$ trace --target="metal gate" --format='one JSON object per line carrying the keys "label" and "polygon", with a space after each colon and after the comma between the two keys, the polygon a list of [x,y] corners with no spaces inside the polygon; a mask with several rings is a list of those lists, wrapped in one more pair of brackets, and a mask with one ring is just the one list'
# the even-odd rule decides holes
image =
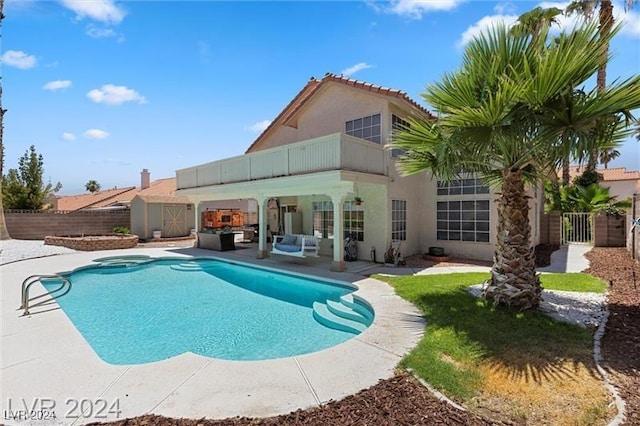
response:
{"label": "metal gate", "polygon": [[562,214],[562,244],[576,244],[593,245],[593,231],[594,219],[592,213],[572,212]]}
{"label": "metal gate", "polygon": [[188,235],[187,229],[186,212],[186,205],[163,204],[162,209],[162,224],[163,222],[162,233],[162,237],[175,237]]}

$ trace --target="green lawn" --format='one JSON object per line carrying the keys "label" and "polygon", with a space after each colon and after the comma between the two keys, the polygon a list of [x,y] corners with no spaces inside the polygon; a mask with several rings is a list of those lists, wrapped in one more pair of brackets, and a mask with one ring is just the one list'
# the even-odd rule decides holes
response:
{"label": "green lawn", "polygon": [[597,278],[587,274],[581,273],[553,273],[549,274],[541,274],[541,282],[544,289],[551,290],[573,291],[580,292],[585,292],[604,293],[607,288],[607,283]]}
{"label": "green lawn", "polygon": [[[402,366],[411,368],[432,385],[454,399],[465,402],[480,392],[487,378],[480,365],[487,362],[496,363],[507,369],[517,378],[523,375],[540,376],[562,374],[566,359],[589,365],[591,353],[591,335],[589,331],[580,327],[556,321],[539,312],[520,312],[504,308],[499,308],[472,297],[466,290],[469,285],[482,283],[488,277],[487,273],[454,274],[388,277],[374,276],[391,284],[399,295],[415,304],[423,313],[427,321],[425,335],[418,345],[402,362]],[[545,274],[541,277],[544,288],[574,291],[604,291],[605,284],[585,274]]]}

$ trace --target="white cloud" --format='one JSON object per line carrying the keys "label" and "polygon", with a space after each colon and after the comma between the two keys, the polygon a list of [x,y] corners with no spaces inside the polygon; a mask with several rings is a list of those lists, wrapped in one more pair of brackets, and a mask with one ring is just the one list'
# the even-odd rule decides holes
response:
{"label": "white cloud", "polygon": [[370,1],[367,4],[379,12],[394,14],[414,19],[421,19],[424,14],[436,11],[448,11],[457,7],[463,0],[391,0],[388,6],[386,3],[382,5],[378,2]]}
{"label": "white cloud", "polygon": [[625,13],[623,5],[616,5],[614,8],[614,15],[617,22],[624,22],[624,25],[620,33],[626,34],[633,37],[640,38],[640,14],[636,11],[640,9],[640,5],[635,5],[633,9],[629,9]]}
{"label": "white cloud", "polygon": [[124,10],[117,5],[111,0],[93,0],[89,1],[83,0],[61,0],[62,5],[76,13],[77,19],[82,19],[86,17],[94,20],[109,24],[118,24],[123,20],[126,14]]}
{"label": "white cloud", "polygon": [[486,16],[482,18],[472,26],[468,27],[466,31],[462,35],[460,39],[457,43],[458,48],[464,46],[475,37],[491,28],[503,23],[508,26],[511,26],[519,17],[515,15],[493,15],[491,16]]}
{"label": "white cloud", "polygon": [[627,12],[624,18],[625,24],[626,25],[622,28],[622,32],[636,37],[640,37],[640,14],[632,12]]}
{"label": "white cloud", "polygon": [[104,139],[108,137],[109,137],[109,133],[105,131],[98,129],[90,129],[86,131],[85,131],[83,135],[85,138],[90,139]]}
{"label": "white cloud", "polygon": [[515,13],[516,9],[515,5],[513,3],[509,2],[499,2],[494,8],[494,10],[498,15],[511,14]]}
{"label": "white cloud", "polygon": [[64,132],[62,135],[62,139],[63,139],[67,141],[72,141],[76,139],[76,136],[72,133],[68,132]]}
{"label": "white cloud", "polygon": [[51,81],[47,83],[43,86],[43,89],[53,91],[64,89],[68,88],[72,86],[72,82],[69,80],[54,80],[56,81]]}
{"label": "white cloud", "polygon": [[354,74],[359,71],[366,69],[372,68],[373,66],[364,62],[360,62],[360,63],[354,65],[344,70],[339,74],[341,74],[348,77]]}
{"label": "white cloud", "polygon": [[27,69],[35,67],[37,62],[36,57],[28,54],[22,51],[7,50],[0,58],[3,64],[14,67],[22,69]]}
{"label": "white cloud", "polygon": [[85,33],[89,36],[93,38],[107,38],[116,37],[118,34],[111,28],[99,28],[92,24],[88,24],[86,28]]}
{"label": "white cloud", "polygon": [[250,126],[246,127],[250,130],[254,132],[259,133],[263,132],[271,123],[273,121],[269,120],[263,120],[255,123]]}
{"label": "white cloud", "polygon": [[117,86],[110,84],[102,86],[100,89],[94,89],[88,92],[87,95],[91,100],[97,103],[103,103],[111,105],[118,105],[127,102],[136,102],[143,104],[147,102],[144,96],[142,96],[136,91],[123,86]]}

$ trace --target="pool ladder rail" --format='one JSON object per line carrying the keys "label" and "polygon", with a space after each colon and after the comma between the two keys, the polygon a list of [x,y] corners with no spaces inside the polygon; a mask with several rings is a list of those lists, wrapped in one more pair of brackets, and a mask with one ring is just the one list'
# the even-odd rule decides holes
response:
{"label": "pool ladder rail", "polygon": [[[66,277],[56,274],[50,275],[32,275],[25,279],[22,284],[21,305],[19,309],[24,309],[23,316],[29,315],[29,309],[35,307],[42,305],[65,295],[70,291],[72,286],[70,281]],[[29,293],[31,286],[36,283],[41,281],[42,279],[49,280],[57,280],[61,281],[60,286],[43,294],[30,298]],[[46,297],[49,296],[49,298],[33,303],[35,301]]]}

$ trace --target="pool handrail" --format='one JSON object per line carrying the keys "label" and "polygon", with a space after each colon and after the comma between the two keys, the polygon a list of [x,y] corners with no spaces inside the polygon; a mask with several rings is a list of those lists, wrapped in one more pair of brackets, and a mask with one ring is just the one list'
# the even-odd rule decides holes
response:
{"label": "pool handrail", "polygon": [[[44,274],[38,274],[27,277],[22,284],[21,305],[19,309],[24,309],[23,316],[29,315],[29,308],[32,308],[54,300],[67,294],[71,290],[72,284],[66,277],[56,274],[42,275]],[[40,282],[41,279],[56,279],[62,281],[61,285],[57,288],[29,299],[29,291],[31,286],[37,282]],[[49,298],[38,302],[34,304],[30,303],[47,296],[51,296]],[[56,294],[56,293],[63,290],[60,294]]]}

